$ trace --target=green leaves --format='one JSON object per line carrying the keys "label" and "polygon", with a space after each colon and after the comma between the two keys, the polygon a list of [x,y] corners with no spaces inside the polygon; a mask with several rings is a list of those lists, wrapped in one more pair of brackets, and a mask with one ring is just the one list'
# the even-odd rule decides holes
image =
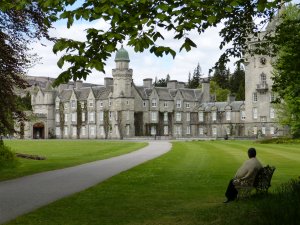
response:
{"label": "green leaves", "polygon": [[184,47],[187,52],[191,50],[191,47],[197,47],[197,46],[191,39],[187,38],[186,38],[184,43],[183,44],[180,49],[180,52]]}

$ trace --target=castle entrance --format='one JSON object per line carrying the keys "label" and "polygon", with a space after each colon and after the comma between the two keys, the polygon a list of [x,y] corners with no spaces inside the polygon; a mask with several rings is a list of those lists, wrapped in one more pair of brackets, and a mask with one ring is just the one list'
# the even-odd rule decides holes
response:
{"label": "castle entrance", "polygon": [[42,139],[46,138],[44,136],[45,131],[44,133],[45,130],[44,123],[40,122],[41,123],[35,123],[33,126],[33,139]]}

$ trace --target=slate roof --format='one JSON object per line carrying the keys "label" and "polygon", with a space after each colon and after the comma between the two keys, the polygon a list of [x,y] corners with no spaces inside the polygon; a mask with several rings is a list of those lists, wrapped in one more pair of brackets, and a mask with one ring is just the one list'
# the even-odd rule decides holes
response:
{"label": "slate roof", "polygon": [[239,111],[241,106],[245,103],[242,101],[234,101],[230,103],[226,102],[214,102],[202,103],[199,107],[199,108],[202,107],[204,108],[204,111],[209,112],[213,106],[216,106],[218,111],[225,111],[225,107],[228,106],[230,106],[232,111]]}
{"label": "slate roof", "polygon": [[70,100],[72,93],[72,89],[66,89],[61,92],[60,93],[58,97],[59,97],[62,102]]}

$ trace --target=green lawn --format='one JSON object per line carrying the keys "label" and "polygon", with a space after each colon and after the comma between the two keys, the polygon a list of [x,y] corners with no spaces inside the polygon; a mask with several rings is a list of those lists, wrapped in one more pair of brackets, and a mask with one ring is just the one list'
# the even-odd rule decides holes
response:
{"label": "green lawn", "polygon": [[[20,217],[8,224],[53,225],[59,224],[70,225],[146,225],[172,225],[221,224],[236,225],[245,224],[249,225],[254,224],[258,225],[275,224],[265,222],[259,213],[261,208],[258,204],[262,204],[267,198],[272,198],[274,194],[237,201],[229,204],[223,204],[225,190],[229,180],[243,161],[247,159],[247,149],[251,146],[257,149],[257,157],[265,164],[276,166],[276,170],[272,182],[271,193],[282,183],[300,175],[300,144],[259,144],[248,141],[194,141],[192,142],[174,142],[172,151],[159,158],[155,159],[116,176],[87,190],[56,202]],[[285,214],[285,205],[280,205],[279,217]]]}
{"label": "green lawn", "polygon": [[45,156],[47,160],[37,160],[19,159],[18,167],[14,168],[2,169],[0,172],[0,180],[10,179],[39,172],[46,171],[68,167],[85,163],[98,160],[109,158],[131,152],[141,148],[147,145],[146,143],[138,142],[122,142],[96,141],[72,140],[74,141],[60,140],[45,140],[41,141],[31,140],[6,140],[5,144],[11,147],[14,152],[23,153],[34,155]]}

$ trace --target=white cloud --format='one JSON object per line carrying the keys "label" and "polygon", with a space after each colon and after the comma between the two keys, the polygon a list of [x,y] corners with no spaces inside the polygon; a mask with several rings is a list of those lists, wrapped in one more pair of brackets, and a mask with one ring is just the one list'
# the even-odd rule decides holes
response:
{"label": "white cloud", "polygon": [[[148,50],[142,53],[136,53],[131,47],[124,45],[124,47],[129,53],[130,61],[130,66],[133,70],[133,79],[136,84],[141,85],[144,78],[165,78],[168,73],[172,79],[180,81],[188,81],[188,72],[192,72],[199,62],[206,77],[209,70],[217,60],[221,53],[219,49],[220,38],[217,31],[221,28],[214,28],[208,30],[199,36],[196,32],[191,32],[189,36],[198,46],[187,53],[185,50],[179,51],[180,47],[184,40],[174,40],[172,33],[164,31],[161,32],[165,39],[162,43],[169,46],[177,51],[176,59],[173,59],[170,55],[162,57],[157,57],[149,52]],[[63,71],[56,66],[60,55],[55,55],[52,51],[53,43],[46,41],[42,42],[47,46],[42,46],[39,42],[32,45],[33,51],[37,53],[42,58],[41,63],[30,69],[28,75],[39,76],[56,77]],[[90,27],[100,28],[105,30],[108,29],[108,24],[102,21],[93,24],[83,23],[83,22],[75,24],[68,30],[63,23],[56,24],[55,29],[50,32],[52,36],[70,38],[81,41],[85,40],[85,30]],[[87,78],[87,82],[103,84],[103,78],[106,76],[111,76],[111,70],[115,67],[114,56],[108,60],[105,68],[106,74],[96,71],[95,71]]]}

